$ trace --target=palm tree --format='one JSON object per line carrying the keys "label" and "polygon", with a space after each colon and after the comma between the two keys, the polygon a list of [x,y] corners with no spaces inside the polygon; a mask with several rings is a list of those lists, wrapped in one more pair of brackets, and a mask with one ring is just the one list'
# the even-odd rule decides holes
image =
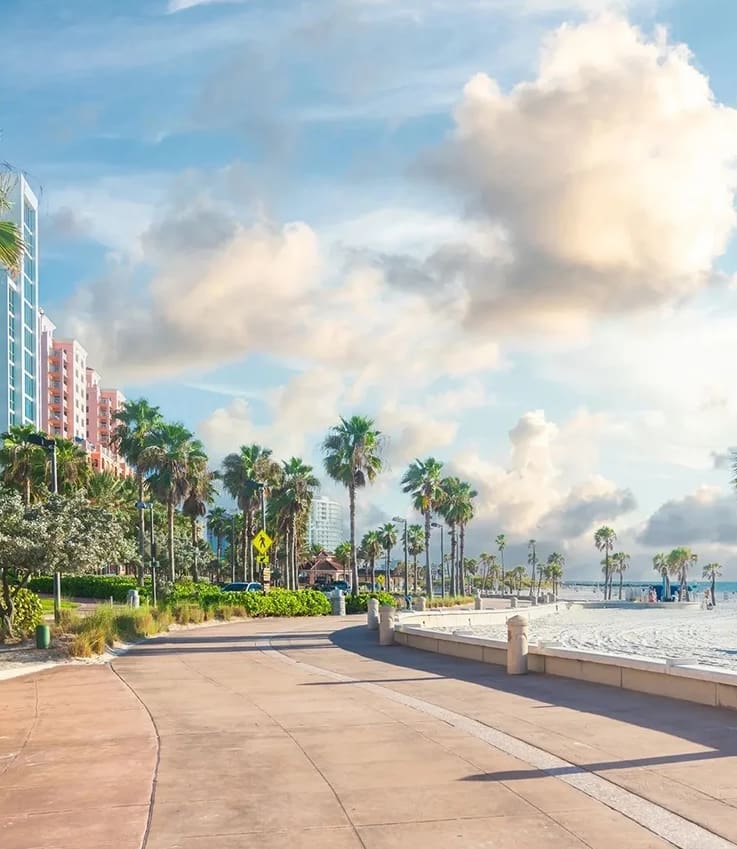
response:
{"label": "palm tree", "polygon": [[207,520],[207,525],[208,529],[214,538],[216,547],[216,556],[219,569],[221,564],[223,548],[223,544],[230,531],[231,525],[231,518],[224,507],[215,507],[209,513]]}
{"label": "palm tree", "polygon": [[413,591],[416,595],[418,591],[418,557],[424,550],[425,546],[424,535],[424,531],[421,525],[417,524],[412,524],[407,528],[408,542],[408,553],[413,559]]}
{"label": "palm tree", "polygon": [[618,596],[619,600],[622,600],[623,592],[623,576],[628,567],[630,559],[630,555],[620,551],[611,555],[612,569],[612,574],[619,574],[619,592]]}
{"label": "palm tree", "polygon": [[653,567],[659,574],[664,583],[664,599],[670,599],[670,587],[668,558],[665,553],[658,553],[653,558]]}
{"label": "palm tree", "polygon": [[557,552],[554,552],[548,556],[546,563],[545,574],[546,580],[551,581],[553,594],[557,597],[558,589],[563,574],[563,570],[565,566],[565,556]]}
{"label": "palm tree", "polygon": [[462,527],[464,523],[472,513],[472,507],[470,501],[470,486],[462,481],[457,477],[446,477],[441,482],[443,497],[438,510],[445,520],[449,529],[451,546],[450,591],[451,595],[463,594],[462,564],[460,558],[461,547],[460,540]]}
{"label": "palm tree", "polygon": [[29,438],[39,436],[39,432],[31,425],[14,425],[0,437],[3,441],[0,450],[0,465],[2,469],[2,482],[20,491],[27,506],[43,492],[46,473],[47,459],[45,451],[37,444],[32,443]]}
{"label": "palm tree", "polygon": [[391,572],[390,567],[391,551],[397,542],[397,528],[391,523],[387,523],[378,528],[378,534],[382,547],[385,552],[386,573],[386,589],[390,589],[390,578]]}
{"label": "palm tree", "polygon": [[301,458],[293,457],[282,463],[280,479],[272,497],[276,510],[284,515],[289,542],[287,550],[286,565],[287,587],[297,589],[297,569],[298,553],[302,546],[306,522],[315,493],[319,487],[319,481],[313,473],[313,467],[306,464]]}
{"label": "palm tree", "polygon": [[86,487],[91,471],[86,452],[77,444],[71,441],[56,437],[56,446],[57,478],[59,492],[68,495],[81,488]]}
{"label": "palm tree", "polygon": [[702,576],[706,579],[710,580],[711,584],[710,589],[712,605],[716,607],[716,598],[715,589],[716,579],[722,575],[722,566],[718,563],[714,562],[704,565],[702,572]]}
{"label": "palm tree", "polygon": [[383,548],[381,539],[377,530],[372,530],[363,535],[361,546],[362,555],[365,559],[368,565],[370,572],[371,591],[375,591],[376,585],[375,564],[377,558],[381,555]]}
{"label": "palm tree", "polygon": [[92,505],[114,509],[119,509],[126,506],[126,499],[125,484],[127,479],[119,477],[109,471],[104,470],[100,471],[92,471],[86,481],[85,490],[87,497]]}
{"label": "palm tree", "polygon": [[215,474],[204,466],[200,468],[194,468],[189,481],[189,489],[182,506],[182,512],[190,521],[191,542],[194,549],[194,556],[192,568],[193,580],[199,581],[198,564],[198,520],[207,516],[207,506],[214,501],[217,495],[217,491],[214,485]]}
{"label": "palm tree", "polygon": [[[604,598],[607,599],[607,587],[609,586],[611,569],[610,568],[610,555],[617,538],[615,531],[611,528],[607,526],[603,526],[594,533],[594,543],[597,549],[605,552],[605,587]],[[609,589],[609,597],[611,597],[611,589]]]}
{"label": "palm tree", "polygon": [[257,444],[241,445],[238,452],[228,454],[223,460],[221,476],[225,490],[234,498],[243,515],[244,531],[241,542],[245,581],[253,580],[254,575],[252,541],[255,534],[254,527],[254,515],[257,507],[259,492],[271,485],[277,480],[281,472],[281,467],[272,458],[272,451]]}
{"label": "palm tree", "polygon": [[344,541],[336,546],[333,555],[338,562],[345,568],[349,568],[350,564],[351,550],[350,541]]}
{"label": "palm tree", "polygon": [[341,417],[339,424],[331,428],[322,445],[325,469],[329,477],[347,488],[349,496],[349,513],[351,556],[352,594],[358,595],[358,569],[355,520],[357,490],[374,481],[382,469],[381,451],[382,443],[381,433],[376,428],[373,419],[363,416],[355,415],[348,419]]}
{"label": "palm tree", "polygon": [[536,539],[530,539],[528,543],[528,563],[531,569],[530,598],[532,599],[535,594],[536,582],[537,557],[536,550]]}
{"label": "palm tree", "polygon": [[[19,268],[25,247],[22,238],[22,234],[15,223],[7,220],[0,220],[0,265],[4,266],[11,274],[15,274]],[[12,206],[8,197],[7,173],[0,183],[0,217],[11,210]]]}
{"label": "palm tree", "polygon": [[155,496],[167,506],[168,541],[168,556],[171,582],[175,581],[174,530],[174,518],[175,510],[188,495],[195,480],[205,472],[207,459],[202,443],[181,423],[162,423],[150,433],[147,446],[138,457],[138,465],[144,473],[150,473],[149,483]]}
{"label": "palm tree", "polygon": [[689,565],[695,565],[697,558],[688,547],[677,547],[670,552],[667,556],[668,569],[670,574],[677,576],[680,584],[679,591],[679,600],[683,600],[685,595],[687,576]]}
{"label": "palm tree", "polygon": [[506,539],[504,534],[500,532],[497,536],[495,541],[499,552],[501,569],[501,579],[502,593],[504,592],[505,580],[504,551],[506,544]]}
{"label": "palm tree", "polygon": [[[143,503],[145,499],[145,472],[139,466],[142,455],[149,444],[150,436],[164,422],[159,408],[151,405],[147,399],[140,398],[135,400],[127,400],[115,413],[114,417],[117,422],[111,437],[111,447],[126,460],[127,464],[135,469],[135,475],[138,491],[138,502]],[[139,544],[141,561],[139,565],[138,576],[139,583],[143,585],[143,556],[145,541],[145,521],[144,510],[140,509],[138,513],[139,523]]]}
{"label": "palm tree", "polygon": [[433,512],[438,509],[443,499],[443,491],[441,485],[441,473],[443,464],[431,456],[424,461],[417,459],[410,465],[402,478],[401,483],[403,492],[411,495],[414,509],[422,514],[424,521],[425,571],[426,591],[429,597],[433,598],[433,590],[430,560],[430,544],[431,524]]}
{"label": "palm tree", "polygon": [[468,482],[462,481],[459,491],[459,510],[458,514],[459,536],[459,546],[458,559],[459,565],[460,595],[466,595],[466,582],[465,533],[467,525],[474,518],[474,512],[473,499],[477,497],[478,493]]}

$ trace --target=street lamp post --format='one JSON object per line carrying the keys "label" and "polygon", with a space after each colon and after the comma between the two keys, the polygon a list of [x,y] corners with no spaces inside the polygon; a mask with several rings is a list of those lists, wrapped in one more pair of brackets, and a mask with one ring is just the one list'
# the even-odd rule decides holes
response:
{"label": "street lamp post", "polygon": [[140,511],[141,519],[140,527],[141,575],[143,576],[145,568],[144,560],[145,556],[145,511],[148,510],[149,514],[150,527],[149,531],[150,547],[150,562],[152,582],[152,603],[155,607],[157,603],[156,572],[156,549],[154,523],[154,506],[153,502],[138,501],[135,507]]}
{"label": "street lamp post", "polygon": [[528,545],[529,552],[528,557],[532,568],[531,571],[531,578],[530,599],[533,599],[535,593],[536,571],[536,539],[530,539]]}
{"label": "street lamp post", "polygon": [[235,538],[236,534],[235,532],[236,518],[234,513],[231,519],[231,565],[232,575],[231,579],[234,584],[236,580]]}
{"label": "street lamp post", "polygon": [[409,597],[409,575],[408,552],[408,520],[400,517],[393,517],[393,521],[404,523],[404,573],[405,597]]}
{"label": "street lamp post", "polygon": [[[30,434],[27,438],[29,443],[40,446],[50,457],[51,461],[51,471],[50,490],[54,495],[58,495],[57,443],[55,439],[46,437],[40,434]],[[61,573],[55,570],[53,578],[54,600],[54,618],[57,625],[60,621],[61,601]]]}
{"label": "street lamp post", "polygon": [[430,526],[440,528],[441,540],[441,597],[445,598],[445,572],[444,549],[444,526],[442,523],[432,522]]}

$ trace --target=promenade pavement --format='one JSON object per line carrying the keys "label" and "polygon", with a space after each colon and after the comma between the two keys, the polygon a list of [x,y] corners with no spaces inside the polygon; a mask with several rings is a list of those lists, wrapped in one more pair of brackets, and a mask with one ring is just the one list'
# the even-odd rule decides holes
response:
{"label": "promenade pavement", "polygon": [[397,647],[380,648],[360,618],[282,621],[266,620],[177,632],[146,642],[108,666],[67,666],[0,684],[0,848],[5,849],[316,849],[644,849],[727,849],[737,843],[737,714],[563,679],[529,676],[511,679],[497,668]]}

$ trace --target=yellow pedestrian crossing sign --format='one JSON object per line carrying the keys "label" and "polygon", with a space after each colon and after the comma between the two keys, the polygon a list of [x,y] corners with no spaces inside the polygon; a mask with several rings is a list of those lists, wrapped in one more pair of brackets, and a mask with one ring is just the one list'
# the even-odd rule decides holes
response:
{"label": "yellow pedestrian crossing sign", "polygon": [[259,553],[263,555],[271,548],[273,541],[269,535],[262,529],[253,539],[253,546]]}

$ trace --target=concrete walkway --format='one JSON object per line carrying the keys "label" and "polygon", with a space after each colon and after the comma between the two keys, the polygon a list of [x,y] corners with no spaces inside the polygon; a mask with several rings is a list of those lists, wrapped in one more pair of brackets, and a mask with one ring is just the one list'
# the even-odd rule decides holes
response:
{"label": "concrete walkway", "polygon": [[4,849],[283,849],[395,849],[624,849],[726,849],[737,844],[737,714],[563,680],[539,677],[509,678],[493,667],[393,647],[380,649],[363,624],[351,618],[243,623],[176,633],[146,643],[107,667],[68,667],[0,684],[0,846]]}

